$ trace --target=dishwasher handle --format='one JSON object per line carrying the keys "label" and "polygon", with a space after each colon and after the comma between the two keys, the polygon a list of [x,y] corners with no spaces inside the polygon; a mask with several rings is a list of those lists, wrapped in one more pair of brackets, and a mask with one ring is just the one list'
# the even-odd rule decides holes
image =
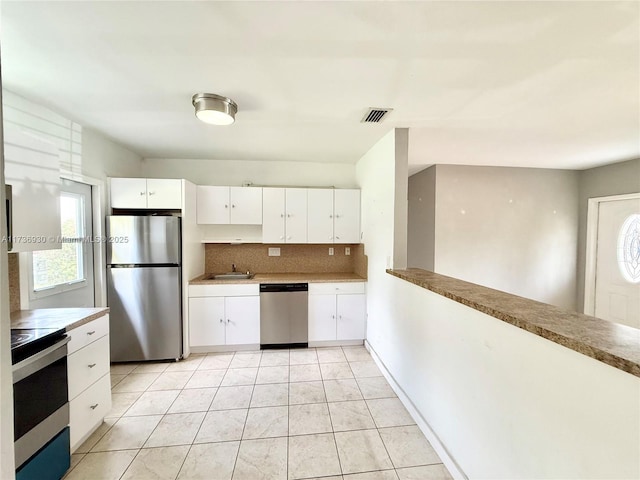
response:
{"label": "dishwasher handle", "polygon": [[260,293],[283,292],[308,292],[308,283],[289,283],[287,284],[260,284]]}

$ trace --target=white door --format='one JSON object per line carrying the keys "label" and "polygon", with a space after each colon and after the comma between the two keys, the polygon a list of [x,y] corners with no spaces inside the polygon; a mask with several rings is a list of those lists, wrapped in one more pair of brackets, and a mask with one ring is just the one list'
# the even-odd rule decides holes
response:
{"label": "white door", "polygon": [[308,192],[307,242],[316,244],[329,243],[333,243],[333,189],[309,189]]}
{"label": "white door", "polygon": [[259,296],[240,296],[238,297],[225,297],[225,309],[227,325],[226,328],[226,345],[255,344],[260,343],[260,307]]}
{"label": "white door", "polygon": [[226,323],[224,307],[224,297],[196,297],[194,298],[189,298],[189,338],[191,347],[204,346],[225,345],[225,333]]}
{"label": "white door", "polygon": [[262,237],[263,243],[285,243],[285,189],[281,188],[263,188],[263,216]]}
{"label": "white door", "polygon": [[364,294],[355,294],[351,295],[337,295],[337,340],[362,340],[365,336],[365,309],[366,302]]}
{"label": "white door", "polygon": [[231,212],[230,223],[234,224],[249,225],[253,224],[257,225],[262,224],[262,188],[254,187],[230,187],[230,194]]}
{"label": "white door", "polygon": [[229,224],[230,220],[229,193],[229,187],[225,186],[197,186],[197,190],[196,219],[198,224]]}
{"label": "white door", "polygon": [[182,209],[182,195],[181,180],[177,179],[147,179],[147,208],[154,209]]}
{"label": "white door", "polygon": [[142,178],[112,178],[110,182],[110,199],[112,208],[134,208],[142,209],[147,208],[147,188],[146,179]]}
{"label": "white door", "polygon": [[285,229],[286,243],[307,243],[307,189],[297,188],[287,188],[285,193],[286,199],[286,225]]}
{"label": "white door", "polygon": [[317,295],[308,295],[308,329],[309,341],[325,341],[336,340],[336,295],[328,294],[321,294]]}
{"label": "white door", "polygon": [[635,327],[640,329],[640,196],[621,200],[601,201],[598,205],[597,236],[595,266],[595,284],[594,313],[597,317]]}
{"label": "white door", "polygon": [[335,243],[360,243],[360,191],[351,189],[340,189],[334,191],[334,229]]}

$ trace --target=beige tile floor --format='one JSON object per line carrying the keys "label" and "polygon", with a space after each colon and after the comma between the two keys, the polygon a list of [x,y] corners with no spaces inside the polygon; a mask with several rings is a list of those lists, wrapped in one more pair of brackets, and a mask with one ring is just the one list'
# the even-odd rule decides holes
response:
{"label": "beige tile floor", "polygon": [[74,454],[68,480],[130,479],[283,480],[303,479],[348,480],[449,480],[451,476],[363,347],[337,347],[198,355],[177,363],[114,364],[111,369],[113,409],[103,425]]}

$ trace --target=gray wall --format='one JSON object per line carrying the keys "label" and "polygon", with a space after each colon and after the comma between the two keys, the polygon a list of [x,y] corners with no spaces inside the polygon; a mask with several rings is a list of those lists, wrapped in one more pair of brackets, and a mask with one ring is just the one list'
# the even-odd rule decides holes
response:
{"label": "gray wall", "polygon": [[432,166],[408,178],[408,266],[433,271],[434,267],[435,243],[435,230],[436,166]]}
{"label": "gray wall", "polygon": [[579,172],[579,223],[577,253],[577,275],[576,306],[578,311],[583,312],[584,306],[586,247],[587,210],[589,198],[599,197],[640,192],[640,159],[612,164]]}

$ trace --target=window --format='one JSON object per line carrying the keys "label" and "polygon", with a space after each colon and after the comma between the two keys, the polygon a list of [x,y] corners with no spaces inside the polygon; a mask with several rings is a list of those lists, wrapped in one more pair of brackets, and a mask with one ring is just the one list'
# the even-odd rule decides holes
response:
{"label": "window", "polygon": [[47,291],[49,294],[73,288],[86,280],[86,270],[84,249],[86,245],[84,239],[86,233],[84,196],[75,193],[61,192],[60,197],[61,229],[62,238],[58,240],[62,243],[62,249],[39,251],[33,252],[32,262],[33,276],[33,292]]}
{"label": "window", "polygon": [[626,219],[620,231],[618,238],[618,264],[621,272],[624,278],[631,283],[640,283],[640,214],[633,214]]}

